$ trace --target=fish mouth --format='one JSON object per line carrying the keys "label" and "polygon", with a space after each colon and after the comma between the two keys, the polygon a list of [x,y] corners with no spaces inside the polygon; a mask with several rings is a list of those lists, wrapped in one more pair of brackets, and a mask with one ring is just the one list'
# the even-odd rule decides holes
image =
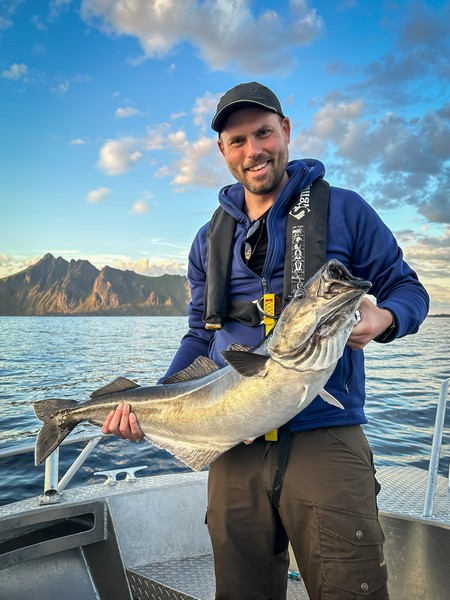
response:
{"label": "fish mouth", "polygon": [[341,326],[339,315],[343,317],[351,312],[351,306],[354,305],[355,314],[354,319],[356,324],[356,310],[359,305],[359,301],[362,297],[371,287],[371,283],[364,279],[354,276],[350,272],[340,261],[333,259],[328,262],[323,268],[319,282],[318,295],[326,299],[330,299],[328,309],[324,315],[320,318],[316,333],[320,337],[325,337]]}
{"label": "fish mouth", "polygon": [[323,290],[326,293],[337,293],[342,286],[347,286],[355,289],[355,294],[357,290],[361,292],[363,291],[367,292],[372,286],[371,282],[355,276],[351,274],[349,270],[339,261],[336,259],[331,259],[323,268],[320,278],[321,283],[323,283]]}

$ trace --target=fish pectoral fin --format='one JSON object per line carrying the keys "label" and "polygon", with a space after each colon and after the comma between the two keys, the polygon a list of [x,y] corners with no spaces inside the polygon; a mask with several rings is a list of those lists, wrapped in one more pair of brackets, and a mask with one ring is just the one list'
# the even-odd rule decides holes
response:
{"label": "fish pectoral fin", "polygon": [[234,350],[226,350],[221,352],[222,355],[227,362],[240,374],[245,377],[260,376],[265,376],[266,372],[266,364],[269,357],[253,353]]}
{"label": "fish pectoral fin", "polygon": [[344,410],[345,408],[340,401],[339,401],[331,394],[324,389],[322,389],[322,390],[319,394],[319,395],[324,401],[337,407]]}
{"label": "fish pectoral fin", "polygon": [[195,359],[193,363],[186,368],[168,377],[162,381],[162,384],[167,384],[178,383],[196,379],[203,377],[219,369],[219,366],[212,360],[205,356],[200,356]]}
{"label": "fish pectoral fin", "polygon": [[200,471],[224,453],[224,450],[197,448],[193,446],[185,445],[172,440],[163,439],[159,437],[150,435],[145,435],[146,439],[152,444],[169,452],[192,469],[196,471]]}
{"label": "fish pectoral fin", "polygon": [[117,377],[114,381],[99,389],[91,393],[90,397],[95,398],[114,393],[121,392],[139,387],[140,385],[124,377]]}

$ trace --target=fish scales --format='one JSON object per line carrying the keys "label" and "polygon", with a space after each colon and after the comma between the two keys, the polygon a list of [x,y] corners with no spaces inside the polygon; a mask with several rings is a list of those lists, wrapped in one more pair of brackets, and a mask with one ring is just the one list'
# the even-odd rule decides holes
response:
{"label": "fish scales", "polygon": [[186,369],[153,386],[141,386],[123,377],[94,392],[86,403],[52,398],[34,403],[35,413],[43,422],[36,444],[35,458],[37,465],[47,458],[78,423],[85,421],[101,426],[109,412],[121,402],[129,403],[147,440],[159,447],[166,449],[195,470],[200,470],[229,449],[244,441],[251,441],[269,431],[282,426],[307,406],[320,394],[325,401],[346,409],[324,389],[340,357],[356,320],[355,314],[363,296],[370,287],[370,283],[354,276],[337,260],[331,260],[322,267],[289,302],[272,331],[257,349],[248,349],[242,346],[234,346],[222,353],[228,365],[221,368],[206,357],[200,357]]}

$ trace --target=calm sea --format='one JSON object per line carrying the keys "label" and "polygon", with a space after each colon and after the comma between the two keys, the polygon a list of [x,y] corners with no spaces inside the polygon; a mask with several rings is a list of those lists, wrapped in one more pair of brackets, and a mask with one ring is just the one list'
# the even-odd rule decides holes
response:
{"label": "calm sea", "polygon": [[[186,329],[187,319],[182,317],[0,317],[0,449],[17,446],[25,442],[33,442],[40,426],[32,407],[34,401],[52,397],[86,400],[90,393],[121,375],[144,385],[152,384],[164,373]],[[367,396],[366,411],[370,421],[364,430],[372,445],[377,466],[400,464],[427,468],[440,384],[450,376],[450,318],[428,318],[418,334],[384,346],[373,343],[366,348]],[[93,475],[95,471],[126,466],[148,465],[141,474],[159,474],[190,470],[170,455],[146,443],[134,444],[115,438],[109,438],[99,444],[71,483],[71,487],[87,482],[104,481]],[[43,464],[35,468],[33,453],[0,459],[0,505],[38,494],[43,490]],[[62,476],[83,446],[62,446],[60,454]],[[440,473],[448,471],[449,439],[444,432]],[[88,424],[80,429],[92,429]]]}

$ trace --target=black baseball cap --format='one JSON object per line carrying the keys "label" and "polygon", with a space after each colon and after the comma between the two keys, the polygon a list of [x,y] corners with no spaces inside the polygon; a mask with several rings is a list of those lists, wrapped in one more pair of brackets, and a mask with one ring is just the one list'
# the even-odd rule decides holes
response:
{"label": "black baseball cap", "polygon": [[230,89],[220,98],[215,115],[211,124],[212,129],[220,134],[229,116],[237,110],[248,107],[257,106],[274,112],[285,118],[279,101],[277,97],[268,87],[256,82],[240,84]]}

